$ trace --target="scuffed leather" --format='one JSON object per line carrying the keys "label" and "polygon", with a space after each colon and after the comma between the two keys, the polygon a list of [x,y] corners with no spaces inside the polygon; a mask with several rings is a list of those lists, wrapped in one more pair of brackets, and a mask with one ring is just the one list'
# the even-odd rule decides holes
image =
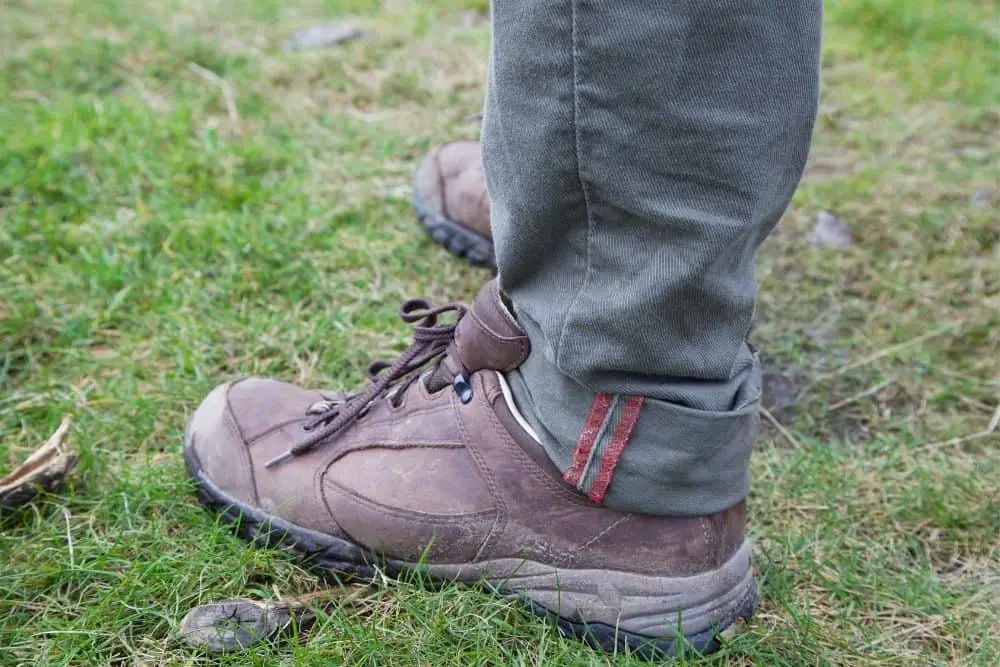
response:
{"label": "scuffed leather", "polygon": [[515,369],[526,360],[530,351],[530,343],[527,335],[510,313],[502,302],[499,291],[498,281],[494,278],[476,296],[468,313],[458,324],[455,341],[458,357],[470,372],[487,369],[507,372]]}
{"label": "scuffed leather", "polygon": [[406,561],[423,557],[433,563],[458,563],[506,558],[528,559],[558,567],[617,570],[663,576],[687,576],[719,568],[745,541],[745,504],[705,517],[660,517],[615,511],[594,503],[566,483],[535,440],[519,426],[503,396],[498,371],[516,367],[528,354],[527,338],[502,303],[494,280],[484,287],[456,329],[456,340],[442,365],[471,371],[472,399],[464,404],[450,385],[415,382],[395,405],[385,397],[331,441],[271,470],[264,463],[308,436],[301,430],[309,406],[324,395],[276,381],[252,379],[226,385],[213,392],[192,419],[193,447],[214,483],[230,495],[303,527],[348,539],[381,554]]}

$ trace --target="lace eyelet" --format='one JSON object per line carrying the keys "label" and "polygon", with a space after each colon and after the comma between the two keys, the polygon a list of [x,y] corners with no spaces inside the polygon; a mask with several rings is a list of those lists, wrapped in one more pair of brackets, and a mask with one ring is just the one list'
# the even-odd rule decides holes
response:
{"label": "lace eyelet", "polygon": [[312,431],[313,427],[306,423],[302,423],[300,426],[300,430],[307,433]]}
{"label": "lace eyelet", "polygon": [[454,376],[452,386],[462,404],[467,404],[473,399],[473,390],[471,385],[465,375],[461,374]]}

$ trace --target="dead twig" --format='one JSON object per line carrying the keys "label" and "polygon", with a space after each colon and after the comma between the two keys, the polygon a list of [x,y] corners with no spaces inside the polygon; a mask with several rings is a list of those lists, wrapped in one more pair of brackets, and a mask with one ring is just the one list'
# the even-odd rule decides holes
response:
{"label": "dead twig", "polygon": [[872,395],[895,382],[893,377],[871,387],[835,403],[828,408],[828,412],[832,412]]}
{"label": "dead twig", "polygon": [[919,448],[915,451],[922,452],[929,452],[952,447],[966,443],[983,439],[995,434],[995,430],[986,430],[962,436],[959,436],[951,439],[932,443]]}
{"label": "dead twig", "polygon": [[68,509],[64,507],[63,509],[63,513],[66,525],[66,536],[69,555],[70,569],[75,568],[74,546],[71,532],[70,513]]}
{"label": "dead twig", "polygon": [[998,404],[990,421],[987,427],[987,432],[992,432],[996,430],[1000,424],[1000,401],[998,401]]}
{"label": "dead twig", "polygon": [[229,119],[233,124],[238,126],[240,118],[236,104],[232,87],[229,81],[219,76],[215,73],[193,62],[188,62],[188,68],[203,79],[216,85],[220,88]]}
{"label": "dead twig", "polygon": [[760,409],[761,415],[791,444],[797,449],[801,450],[806,448],[788,429],[787,430],[767,408],[761,406]]}
{"label": "dead twig", "polygon": [[902,343],[885,348],[871,355],[845,365],[832,372],[817,376],[812,383],[814,385],[824,380],[841,375],[849,371],[869,364],[885,357],[893,355],[903,350],[917,345],[938,336],[951,331],[961,326],[960,324],[951,323]]}
{"label": "dead twig", "polygon": [[934,442],[919,448],[917,451],[924,452],[935,451],[960,445],[970,442],[984,439],[998,433],[998,427],[1000,427],[1000,404],[999,402],[985,430],[980,431],[942,441]]}

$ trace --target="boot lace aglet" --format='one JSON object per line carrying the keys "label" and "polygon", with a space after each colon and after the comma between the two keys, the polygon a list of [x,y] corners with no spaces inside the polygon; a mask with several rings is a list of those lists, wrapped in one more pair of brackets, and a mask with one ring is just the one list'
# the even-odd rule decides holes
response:
{"label": "boot lace aglet", "polygon": [[270,469],[282,464],[295,457],[295,453],[291,450],[287,450],[281,454],[269,460],[265,464],[265,468]]}

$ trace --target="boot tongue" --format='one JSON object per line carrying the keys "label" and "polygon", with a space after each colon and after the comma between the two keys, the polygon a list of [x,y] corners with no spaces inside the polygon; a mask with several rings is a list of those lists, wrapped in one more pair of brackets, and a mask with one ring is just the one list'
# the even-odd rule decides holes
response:
{"label": "boot tongue", "polygon": [[458,323],[454,339],[445,357],[426,381],[427,390],[434,392],[452,384],[456,376],[462,375],[467,376],[479,370],[511,371],[521,365],[528,356],[530,349],[529,339],[502,300],[497,281],[493,279],[482,288],[475,298],[469,310]]}

